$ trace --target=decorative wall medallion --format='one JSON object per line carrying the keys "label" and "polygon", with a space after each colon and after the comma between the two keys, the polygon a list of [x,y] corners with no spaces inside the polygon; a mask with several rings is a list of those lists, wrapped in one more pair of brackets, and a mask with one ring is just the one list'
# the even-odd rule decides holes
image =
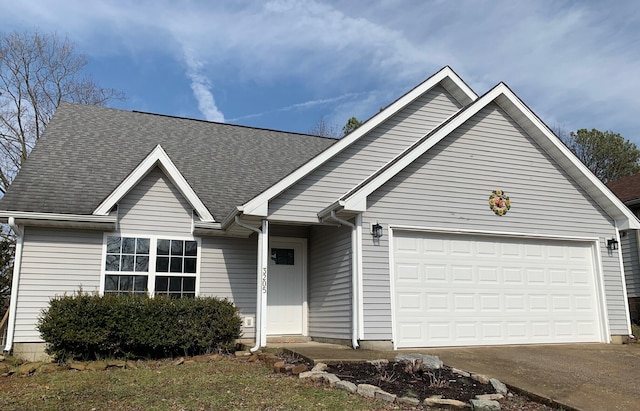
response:
{"label": "decorative wall medallion", "polygon": [[489,202],[490,208],[496,215],[501,216],[505,215],[509,211],[511,207],[509,198],[506,193],[501,190],[494,190],[489,198]]}

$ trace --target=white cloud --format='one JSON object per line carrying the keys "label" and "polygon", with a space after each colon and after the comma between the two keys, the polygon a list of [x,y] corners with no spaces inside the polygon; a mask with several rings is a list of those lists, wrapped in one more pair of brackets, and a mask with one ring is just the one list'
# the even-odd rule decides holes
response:
{"label": "white cloud", "polygon": [[187,75],[191,81],[191,88],[198,103],[198,108],[208,121],[225,122],[223,113],[218,109],[211,89],[212,87],[210,81],[202,73],[203,63],[195,57],[192,50],[185,48],[184,52],[185,56],[185,60],[187,67]]}

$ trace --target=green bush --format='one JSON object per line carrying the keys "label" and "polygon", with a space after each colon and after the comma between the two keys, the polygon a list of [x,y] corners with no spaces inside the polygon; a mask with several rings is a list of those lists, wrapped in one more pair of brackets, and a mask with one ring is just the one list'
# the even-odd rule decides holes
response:
{"label": "green bush", "polygon": [[102,296],[80,292],[74,295],[54,298],[38,319],[37,328],[47,345],[46,351],[58,361],[109,358],[160,358],[181,355],[194,355],[231,350],[240,334],[241,320],[236,309],[230,301],[211,297],[172,299],[165,297],[150,298],[136,295],[108,295]]}

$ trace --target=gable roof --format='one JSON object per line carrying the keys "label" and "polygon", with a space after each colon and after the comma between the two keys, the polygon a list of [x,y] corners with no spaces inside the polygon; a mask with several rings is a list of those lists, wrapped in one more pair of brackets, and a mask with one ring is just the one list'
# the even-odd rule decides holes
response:
{"label": "gable roof", "polygon": [[191,206],[198,214],[202,221],[213,222],[214,219],[212,215],[165,152],[159,144],[151,152],[96,209],[93,213],[95,215],[109,215],[113,207],[149,173],[156,167],[160,167],[165,174]]}
{"label": "gable roof", "polygon": [[640,174],[637,174],[607,183],[607,187],[623,202],[626,204],[631,205],[637,204],[640,200]]}
{"label": "gable roof", "polygon": [[640,230],[640,222],[618,198],[598,179],[588,169],[513,92],[506,84],[500,83],[474,102],[460,111],[405,150],[330,206],[321,211],[318,215],[322,217],[339,208],[358,212],[366,210],[366,200],[369,195],[464,123],[490,103],[496,103],[501,107],[572,177],[582,186],[585,190],[610,216],[615,219],[619,229],[635,228]]}
{"label": "gable roof", "polygon": [[61,103],[45,132],[0,202],[0,210],[60,214],[91,215],[95,211],[104,212],[100,205],[105,206],[116,189],[124,184],[134,170],[140,166],[157,145],[161,145],[166,156],[215,220],[220,221],[239,205],[249,200],[336,142],[334,139],[145,113],[66,103]]}
{"label": "gable roof", "polygon": [[240,208],[244,214],[266,216],[268,212],[268,201],[291,186],[350,145],[355,142],[425,93],[437,85],[441,85],[463,106],[470,104],[478,98],[477,94],[447,65],[439,71],[392,103],[386,108],[372,117],[351,133],[341,139],[334,145],[309,161],[276,184],[270,187],[259,195],[244,204]]}

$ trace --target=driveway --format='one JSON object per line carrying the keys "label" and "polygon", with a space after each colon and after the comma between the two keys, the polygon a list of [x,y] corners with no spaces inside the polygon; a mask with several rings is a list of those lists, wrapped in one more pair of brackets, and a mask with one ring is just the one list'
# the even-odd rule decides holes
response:
{"label": "driveway", "polygon": [[515,346],[431,349],[418,351],[438,355],[446,365],[472,372],[484,374],[498,379],[507,384],[537,395],[580,410],[623,410],[640,409],[640,344],[623,345],[601,344],[576,344],[570,345]]}

